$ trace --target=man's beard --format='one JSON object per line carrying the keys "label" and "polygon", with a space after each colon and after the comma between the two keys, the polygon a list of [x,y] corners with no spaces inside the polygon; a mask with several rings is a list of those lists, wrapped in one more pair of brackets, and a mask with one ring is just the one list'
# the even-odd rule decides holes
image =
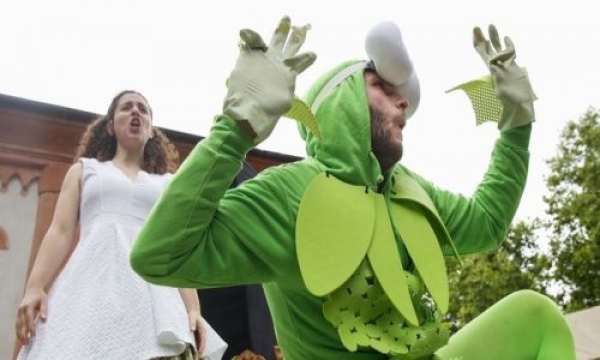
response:
{"label": "man's beard", "polygon": [[370,106],[371,126],[371,144],[372,150],[380,165],[382,172],[386,172],[389,170],[402,158],[403,150],[402,143],[398,144],[394,141],[392,136],[389,132],[389,127],[385,127],[383,124],[384,119],[381,113]]}

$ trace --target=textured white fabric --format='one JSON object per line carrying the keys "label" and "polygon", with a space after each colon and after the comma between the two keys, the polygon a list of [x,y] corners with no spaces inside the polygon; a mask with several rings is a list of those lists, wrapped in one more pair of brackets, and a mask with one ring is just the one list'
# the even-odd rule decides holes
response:
{"label": "textured white fabric", "polygon": [[[49,292],[48,317],[45,322],[38,321],[37,332],[29,346],[22,349],[18,359],[139,359],[144,360],[154,357],[175,355],[183,352],[186,343],[194,344],[193,335],[189,329],[186,309],[177,289],[151,285],[134,273],[129,264],[129,254],[136,235],[163,187],[172,175],[156,175],[140,171],[135,179],[130,179],[111,162],[99,162],[94,159],[80,159],[83,164],[82,188],[80,208],[80,237],[78,245]],[[215,332],[208,326],[207,331]]]}

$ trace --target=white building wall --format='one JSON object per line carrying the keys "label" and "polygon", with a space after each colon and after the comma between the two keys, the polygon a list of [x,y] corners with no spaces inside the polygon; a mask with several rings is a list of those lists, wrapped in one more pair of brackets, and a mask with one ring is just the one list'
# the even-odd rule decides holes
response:
{"label": "white building wall", "polygon": [[5,192],[0,191],[0,225],[5,231],[8,237],[8,249],[0,251],[0,359],[11,359],[15,342],[15,318],[17,309],[22,297],[26,277],[36,221],[36,216],[38,197],[37,191],[38,187],[37,181],[32,182],[26,193],[22,193],[23,188],[20,179],[15,176],[11,178],[7,185]]}
{"label": "white building wall", "polygon": [[573,333],[578,360],[595,360],[600,359],[600,306],[590,308],[565,315],[567,320]]}

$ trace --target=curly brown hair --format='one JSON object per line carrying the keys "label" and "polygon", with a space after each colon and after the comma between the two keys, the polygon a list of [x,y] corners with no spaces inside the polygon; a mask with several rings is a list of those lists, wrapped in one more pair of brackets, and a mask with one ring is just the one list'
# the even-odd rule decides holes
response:
{"label": "curly brown hair", "polygon": [[[124,90],[116,95],[111,102],[106,114],[98,118],[88,125],[84,133],[81,138],[77,152],[74,160],[77,161],[80,157],[95,158],[100,161],[107,161],[112,159],[116,155],[117,142],[115,137],[108,132],[107,125],[113,118],[119,101],[122,96],[133,93],[142,97],[148,103],[147,99],[139,92],[132,90]],[[162,130],[152,126],[153,137],[148,140],[144,149],[144,160],[141,168],[148,173],[163,174],[168,172],[172,173],[176,170],[180,163],[180,157],[178,151]],[[152,117],[152,111],[150,107],[150,114]]]}

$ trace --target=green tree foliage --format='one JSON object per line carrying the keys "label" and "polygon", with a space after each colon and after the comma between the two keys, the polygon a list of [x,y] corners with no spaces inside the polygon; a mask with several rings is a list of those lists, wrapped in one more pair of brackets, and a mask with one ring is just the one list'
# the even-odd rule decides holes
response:
{"label": "green tree foliage", "polygon": [[563,298],[567,312],[583,309],[600,304],[600,112],[596,109],[589,109],[577,122],[570,121],[561,135],[557,155],[548,161],[551,172],[547,179],[549,194],[544,200],[548,206],[548,213],[552,219],[550,227],[551,233],[551,251],[555,268],[555,278],[564,285]]}
{"label": "green tree foliage", "polygon": [[450,301],[449,318],[460,326],[468,322],[489,307],[510,293],[522,289],[532,289],[546,294],[546,285],[549,279],[549,260],[540,250],[538,246],[537,231],[542,225],[539,221],[535,220],[529,223],[519,221],[511,229],[506,239],[498,251],[467,256],[462,258],[462,266],[455,260],[448,260],[448,267],[450,290]]}

